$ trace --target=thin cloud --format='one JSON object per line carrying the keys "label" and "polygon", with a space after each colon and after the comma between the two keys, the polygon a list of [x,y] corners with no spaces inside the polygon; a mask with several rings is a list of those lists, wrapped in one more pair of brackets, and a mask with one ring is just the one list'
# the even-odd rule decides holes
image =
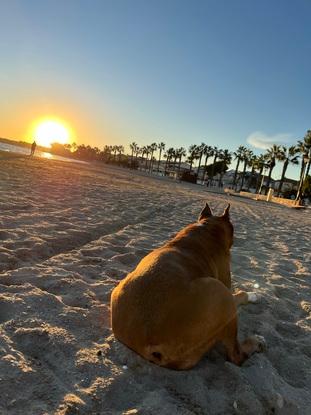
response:
{"label": "thin cloud", "polygon": [[281,133],[282,134],[268,135],[259,131],[257,131],[252,133],[246,138],[247,143],[256,148],[265,150],[269,148],[274,144],[280,145],[284,145],[288,144],[292,141],[292,137],[291,134]]}

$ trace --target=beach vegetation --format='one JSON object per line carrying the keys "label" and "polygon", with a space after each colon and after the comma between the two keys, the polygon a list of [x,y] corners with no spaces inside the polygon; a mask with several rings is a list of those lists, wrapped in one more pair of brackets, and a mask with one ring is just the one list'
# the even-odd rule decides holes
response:
{"label": "beach vegetation", "polygon": [[[292,198],[296,191],[296,200],[300,200],[303,196],[309,195],[309,188],[311,164],[311,130],[308,130],[302,140],[288,147],[274,144],[264,154],[256,155],[248,148],[242,145],[233,152],[203,143],[190,145],[187,151],[184,147],[167,147],[164,141],[139,146],[134,140],[129,144],[130,154],[125,154],[125,149],[123,145],[105,145],[102,149],[83,144],[50,142],[50,153],[67,158],[73,158],[84,161],[92,162],[97,161],[143,171],[147,173],[181,178],[198,184],[222,187],[224,176],[226,186],[236,190],[267,194],[271,183],[278,197]],[[299,181],[286,178],[287,169],[291,165],[300,167]],[[277,162],[283,164],[280,180],[272,180],[272,174]],[[17,142],[6,139],[1,139],[4,143],[11,142],[17,145],[29,147],[29,143]],[[234,158],[236,162],[235,169],[225,175]],[[48,150],[39,145],[39,151]]]}

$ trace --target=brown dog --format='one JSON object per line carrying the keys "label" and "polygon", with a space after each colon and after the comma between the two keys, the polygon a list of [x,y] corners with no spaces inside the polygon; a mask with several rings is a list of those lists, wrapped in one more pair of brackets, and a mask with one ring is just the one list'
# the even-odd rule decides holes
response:
{"label": "brown dog", "polygon": [[161,366],[176,369],[188,369],[194,366],[208,350],[218,342],[222,342],[226,348],[228,360],[238,365],[242,364],[252,353],[262,351],[265,340],[259,336],[253,336],[240,344],[237,337],[237,305],[251,301],[256,301],[255,295],[241,292],[235,295],[231,294],[230,251],[233,241],[233,227],[229,218],[229,205],[221,217],[213,216],[207,203],[197,222],[188,226],[182,230],[170,241],[163,246],[153,251],[143,258],[134,271],[127,275],[112,292],[111,302],[112,328],[116,338],[146,359]]}

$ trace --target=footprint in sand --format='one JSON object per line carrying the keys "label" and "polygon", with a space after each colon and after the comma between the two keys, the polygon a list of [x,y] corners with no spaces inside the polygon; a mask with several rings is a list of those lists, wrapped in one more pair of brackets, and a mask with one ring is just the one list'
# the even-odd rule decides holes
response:
{"label": "footprint in sand", "polygon": [[111,258],[112,261],[116,261],[125,265],[132,265],[136,263],[137,263],[137,256],[133,253],[127,253],[123,254],[120,254],[116,255]]}
{"label": "footprint in sand", "polygon": [[296,388],[302,388],[304,387],[308,371],[309,371],[308,364],[309,360],[305,356],[301,356],[300,360],[294,356],[282,355],[282,351],[281,353],[280,350],[275,350],[274,355],[274,366],[286,382],[292,386]]}
{"label": "footprint in sand", "polygon": [[292,338],[298,338],[305,335],[304,331],[298,326],[296,324],[283,321],[281,321],[276,324],[275,328],[279,334],[280,334],[285,337]]}

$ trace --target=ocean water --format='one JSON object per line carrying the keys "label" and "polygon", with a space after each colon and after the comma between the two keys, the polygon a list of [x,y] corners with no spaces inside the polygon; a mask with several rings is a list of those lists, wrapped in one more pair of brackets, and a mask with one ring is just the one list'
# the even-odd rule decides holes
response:
{"label": "ocean water", "polygon": [[[1,151],[5,151],[23,154],[26,155],[30,155],[30,148],[22,147],[11,144],[0,142],[0,149]],[[48,152],[43,152],[39,150],[35,150],[35,156],[55,160],[71,162],[83,163],[87,163],[86,162],[69,158],[64,157],[55,155]]]}

